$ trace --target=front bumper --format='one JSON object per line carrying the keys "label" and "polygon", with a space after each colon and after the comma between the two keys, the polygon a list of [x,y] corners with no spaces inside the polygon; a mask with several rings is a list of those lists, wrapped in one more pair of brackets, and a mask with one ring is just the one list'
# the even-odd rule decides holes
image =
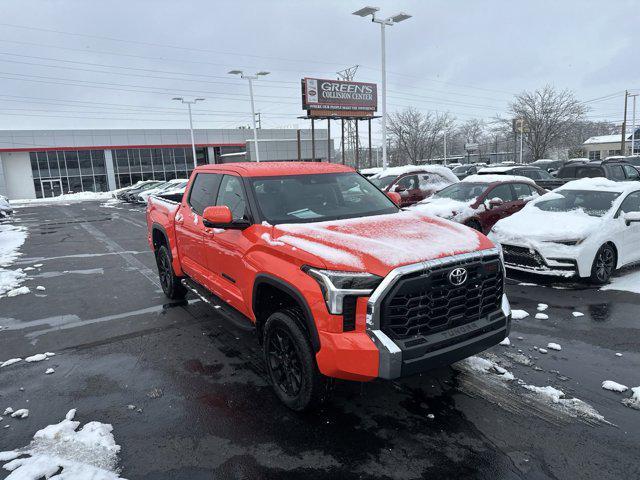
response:
{"label": "front bumper", "polygon": [[381,329],[382,300],[401,276],[436,267],[442,267],[462,261],[475,261],[486,256],[496,257],[499,251],[491,249],[397,268],[387,276],[370,297],[367,306],[366,331],[378,350],[378,378],[393,379],[418,373],[450,364],[467,357],[478,353],[499,343],[509,334],[511,319],[511,309],[506,295],[502,294],[500,309],[468,323],[448,329],[425,335],[398,340],[393,340]]}
{"label": "front bumper", "polygon": [[553,276],[570,277],[579,276],[577,256],[568,248],[563,249],[568,251],[564,253],[554,252],[549,254],[542,249],[538,249],[526,246],[502,243],[505,265],[506,267],[514,270]]}

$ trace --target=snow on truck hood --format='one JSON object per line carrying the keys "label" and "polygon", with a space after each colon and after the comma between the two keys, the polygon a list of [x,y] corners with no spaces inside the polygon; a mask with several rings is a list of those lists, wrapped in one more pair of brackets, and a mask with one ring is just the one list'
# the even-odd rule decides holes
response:
{"label": "snow on truck hood", "polygon": [[470,252],[493,247],[493,243],[481,234],[464,226],[444,220],[433,218],[414,212],[405,211],[400,213],[360,218],[304,224],[283,224],[275,226],[273,232],[274,239],[317,256],[325,263],[327,268],[354,271],[367,271],[383,276],[396,267],[451,255]]}

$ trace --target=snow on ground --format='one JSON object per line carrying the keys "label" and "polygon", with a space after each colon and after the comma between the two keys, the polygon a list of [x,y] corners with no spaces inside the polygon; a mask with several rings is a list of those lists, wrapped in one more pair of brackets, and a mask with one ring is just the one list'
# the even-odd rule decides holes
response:
{"label": "snow on ground", "polygon": [[0,298],[7,293],[15,290],[19,287],[21,282],[26,278],[26,275],[21,269],[11,270],[7,268],[20,256],[19,249],[23,244],[27,236],[27,231],[24,227],[20,227],[9,224],[0,224]]}
{"label": "snow on ground", "polygon": [[511,344],[511,343],[508,337],[507,337],[499,343],[499,345],[506,346],[510,346]]}
{"label": "snow on ground", "polygon": [[532,392],[533,397],[539,400],[549,404],[561,411],[573,417],[583,417],[597,420],[602,422],[606,422],[603,416],[589,404],[577,398],[565,398],[565,393],[551,386],[540,387],[532,385],[528,385],[523,383],[522,387]]}
{"label": "snow on ground", "polygon": [[19,409],[10,414],[12,418],[17,418],[22,419],[27,418],[29,415],[29,411],[30,410],[22,408],[24,409]]}
{"label": "snow on ground", "polygon": [[24,358],[25,362],[39,362],[45,360],[50,357],[55,355],[55,353],[50,352],[46,352],[41,354],[37,354]]}
{"label": "snow on ground", "polygon": [[576,311],[575,311],[573,312],[572,313],[573,317],[580,317],[584,316],[584,313]]}
{"label": "snow on ground", "polygon": [[544,311],[548,308],[548,304],[540,303],[538,303],[537,308],[538,311]]}
{"label": "snow on ground", "polygon": [[640,293],[640,271],[636,270],[626,274],[614,277],[612,277],[609,283],[601,288],[601,290],[612,290],[625,291],[633,293]]}
{"label": "snow on ground", "polygon": [[513,309],[511,313],[512,313],[512,319],[517,320],[523,319],[530,315],[529,314],[529,313],[524,310]]}
{"label": "snow on ground", "polygon": [[628,387],[619,383],[609,380],[607,380],[602,383],[602,387],[603,389],[617,392],[624,392],[628,390]]}
{"label": "snow on ground", "polygon": [[111,192],[79,192],[77,193],[66,194],[54,197],[31,199],[20,199],[11,201],[12,205],[17,206],[35,204],[42,204],[63,203],[80,201],[101,200],[107,200],[113,197]]}
{"label": "snow on ground", "polygon": [[0,461],[9,461],[3,465],[3,469],[12,472],[6,480],[37,480],[43,478],[66,480],[124,480],[118,475],[117,464],[117,455],[121,447],[115,443],[111,425],[93,421],[86,424],[79,430],[80,421],[73,421],[77,410],[73,409],[68,412],[64,420],[57,424],[50,425],[36,432],[30,444],[24,447],[0,453]]}
{"label": "snow on ground", "polygon": [[640,386],[631,388],[632,392],[632,397],[623,399],[622,402],[624,405],[637,410],[640,410]]}
{"label": "snow on ground", "polygon": [[540,319],[545,320],[549,318],[550,317],[546,314],[542,313],[537,313],[535,316],[536,319]]}
{"label": "snow on ground", "polygon": [[506,381],[511,381],[515,378],[513,374],[497,364],[497,363],[482,357],[472,356],[458,362],[458,365],[467,370],[472,372],[489,373],[493,373],[499,378]]}
{"label": "snow on ground", "polygon": [[561,351],[562,349],[560,345],[556,343],[548,343],[547,346],[547,348],[552,350]]}
{"label": "snow on ground", "polygon": [[0,363],[0,368],[12,365],[21,361],[22,361],[22,358],[12,358]]}
{"label": "snow on ground", "polygon": [[30,289],[26,286],[22,286],[20,287],[9,290],[6,294],[7,297],[14,297],[16,296],[30,293]]}
{"label": "snow on ground", "polygon": [[45,372],[45,374],[49,375],[55,373],[55,369],[51,368],[48,368]]}

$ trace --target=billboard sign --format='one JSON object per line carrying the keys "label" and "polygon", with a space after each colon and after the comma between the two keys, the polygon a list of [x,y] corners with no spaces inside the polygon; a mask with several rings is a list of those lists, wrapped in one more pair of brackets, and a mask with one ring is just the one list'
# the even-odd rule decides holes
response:
{"label": "billboard sign", "polygon": [[352,114],[360,112],[365,116],[370,115],[377,110],[377,85],[373,83],[334,80],[311,78],[304,78],[302,82],[302,108],[309,111],[348,111]]}

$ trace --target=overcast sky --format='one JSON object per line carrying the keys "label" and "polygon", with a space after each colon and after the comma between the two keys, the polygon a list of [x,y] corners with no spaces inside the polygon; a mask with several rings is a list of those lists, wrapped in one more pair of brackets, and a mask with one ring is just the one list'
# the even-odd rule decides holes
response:
{"label": "overcast sky", "polygon": [[358,64],[357,80],[379,82],[380,35],[378,26],[350,13],[367,4],[381,6],[381,14],[410,13],[414,17],[387,30],[388,108],[390,112],[410,105],[421,110],[451,111],[461,122],[474,117],[489,119],[505,114],[513,94],[548,84],[572,90],[591,107],[589,118],[621,121],[624,89],[640,89],[640,62],[636,61],[631,40],[638,37],[638,1],[530,1],[457,0],[403,1],[225,1],[111,0],[102,2],[81,0],[3,0],[0,9],[0,129],[72,128],[182,128],[187,124],[186,112],[170,98],[177,95],[206,97],[206,101],[196,107],[195,126],[203,128],[233,128],[250,123],[248,86],[238,78],[226,74],[230,69],[267,70],[273,73],[256,84],[256,107],[262,114],[263,127],[291,127],[309,125],[300,119],[300,78],[307,75],[334,79],[338,70]]}

